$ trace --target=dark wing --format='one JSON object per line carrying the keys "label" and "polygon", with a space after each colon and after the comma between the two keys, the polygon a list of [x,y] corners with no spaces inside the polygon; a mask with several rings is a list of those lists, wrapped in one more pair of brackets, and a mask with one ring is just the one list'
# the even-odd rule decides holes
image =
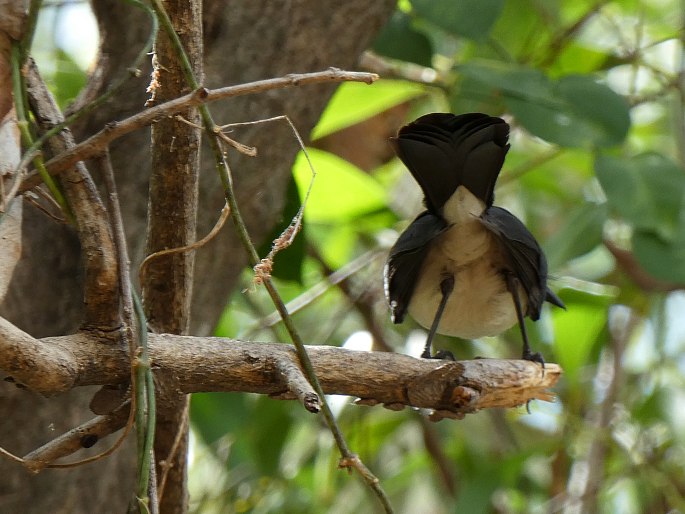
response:
{"label": "dark wing", "polygon": [[542,304],[545,300],[564,308],[563,302],[547,287],[547,264],[546,259],[538,243],[522,222],[508,211],[502,208],[493,206],[485,210],[481,218],[483,223],[499,241],[504,252],[509,266],[509,270],[515,274],[525,291],[527,299],[527,310],[526,314],[536,321],[539,317]]}
{"label": "dark wing", "polygon": [[408,308],[421,267],[429,248],[429,243],[447,227],[443,219],[426,211],[418,216],[400,236],[394,246],[391,248],[384,272],[384,281],[386,297],[391,308],[391,318],[394,323],[401,323]]}
{"label": "dark wing", "polygon": [[462,114],[458,116],[448,113],[433,113],[421,117],[400,129],[397,138],[391,138],[391,142],[397,154],[415,178],[424,192],[427,210],[435,214],[440,214],[442,207],[459,186],[463,185],[488,206],[492,205],[495,183],[509,147],[508,142],[509,126],[503,119],[479,113]]}

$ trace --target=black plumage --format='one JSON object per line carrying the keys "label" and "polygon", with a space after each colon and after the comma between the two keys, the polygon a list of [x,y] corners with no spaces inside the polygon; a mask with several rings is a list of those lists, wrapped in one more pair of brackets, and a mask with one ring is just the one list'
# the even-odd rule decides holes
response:
{"label": "black plumage", "polygon": [[542,361],[541,356],[530,352],[523,322],[524,315],[537,321],[544,300],[563,307],[563,303],[547,286],[547,263],[540,246],[521,221],[508,211],[493,205],[495,184],[508,150],[509,126],[503,119],[479,113],[462,114],[436,113],[423,116],[402,128],[391,142],[397,154],[422,188],[426,208],[400,236],[390,252],[385,271],[385,287],[393,321],[400,324],[408,311],[421,324],[431,329],[423,356],[429,357],[431,341],[435,332],[474,338],[497,333],[519,321],[524,341],[524,358]]}

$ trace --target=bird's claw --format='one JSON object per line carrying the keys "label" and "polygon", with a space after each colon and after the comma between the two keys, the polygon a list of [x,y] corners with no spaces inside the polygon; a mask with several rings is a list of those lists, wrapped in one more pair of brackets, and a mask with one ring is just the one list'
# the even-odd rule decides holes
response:
{"label": "bird's claw", "polygon": [[439,350],[435,355],[431,355],[429,352],[425,352],[420,356],[425,359],[437,359],[454,361],[456,360],[452,352],[447,350]]}
{"label": "bird's claw", "polygon": [[536,352],[534,353],[527,349],[523,351],[522,359],[538,363],[541,365],[543,378],[545,373],[545,360],[540,352]]}

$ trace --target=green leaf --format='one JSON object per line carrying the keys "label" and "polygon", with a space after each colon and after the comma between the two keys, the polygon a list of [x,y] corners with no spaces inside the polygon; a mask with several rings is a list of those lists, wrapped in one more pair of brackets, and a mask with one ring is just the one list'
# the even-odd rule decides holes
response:
{"label": "green leaf", "polygon": [[638,230],[634,233],[632,240],[633,250],[635,256],[644,269],[656,278],[670,282],[685,283],[685,233],[681,233],[680,236],[670,241],[666,241],[653,232]]}
{"label": "green leaf", "polygon": [[241,418],[250,411],[244,395],[232,393],[194,393],[191,398],[191,419],[198,432],[207,444],[211,445],[227,433],[237,431],[242,424]]}
{"label": "green leaf", "polygon": [[571,117],[576,119],[578,124],[575,128],[583,128],[587,131],[585,135],[592,143],[592,139],[597,138],[593,145],[587,146],[609,146],[621,144],[626,136],[630,127],[630,113],[629,106],[626,100],[606,85],[595,80],[592,76],[582,75],[567,75],[558,80],[556,88],[561,98],[565,101]]}
{"label": "green leaf", "polygon": [[551,80],[539,70],[502,62],[481,60],[460,66],[458,70],[461,75],[483,86],[482,95],[501,95],[505,104],[521,124],[530,133],[550,142],[569,147],[584,147],[611,146],[619,144],[625,139],[630,125],[629,107],[625,99],[606,86],[587,76],[569,75],[555,81]]}
{"label": "green leaf", "polygon": [[428,67],[432,66],[432,59],[433,51],[431,42],[425,34],[414,29],[412,25],[410,16],[401,11],[397,10],[383,28],[372,44],[372,49],[379,54],[387,57],[417,64]]}
{"label": "green leaf", "polygon": [[588,47],[571,40],[549,69],[550,75],[557,76],[572,74],[581,74],[590,73],[603,67],[610,60],[610,55],[597,49]]}
{"label": "green leaf", "polygon": [[324,111],[319,121],[312,131],[311,136],[312,140],[320,138],[367,119],[394,106],[425,93],[425,88],[418,84],[406,81],[381,79],[371,85],[354,82],[347,82],[339,86]]}
{"label": "green leaf", "polygon": [[62,108],[75,99],[79,92],[85,85],[87,78],[87,73],[79,67],[69,54],[58,48],[55,51],[56,66],[55,71],[52,79],[54,83],[54,91],[55,97],[58,103]]}
{"label": "green leaf", "polygon": [[600,154],[595,161],[595,172],[611,207],[637,229],[654,233],[666,241],[673,241],[678,232],[680,214],[683,207],[683,199],[685,195],[685,172],[675,163],[662,155],[654,153],[647,153],[628,158],[614,157]]}
{"label": "green leaf", "polygon": [[[247,403],[245,395],[233,393],[194,393],[191,398],[190,418],[194,428],[209,447],[214,448],[217,441],[228,434],[235,434],[241,431],[246,419],[250,418],[252,410]],[[231,449],[231,461],[234,465],[239,462],[250,462],[251,458],[245,445],[234,445]]]}
{"label": "green leaf", "polygon": [[629,107],[625,100],[606,86],[596,82],[588,76],[566,76],[551,84],[551,93],[539,96],[532,94],[522,98],[509,97],[505,101],[519,122],[531,133],[550,142],[569,147],[597,147],[618,145],[625,139],[630,125]]}
{"label": "green leaf", "polygon": [[556,309],[552,311],[555,340],[554,346],[555,354],[569,382],[574,386],[578,384],[581,369],[588,363],[593,347],[607,322],[608,308],[614,298],[612,295],[591,294],[585,291],[566,288],[559,293],[568,310]]}
{"label": "green leaf", "polygon": [[599,205],[591,203],[586,203],[571,211],[568,215],[564,224],[544,245],[544,250],[550,269],[557,269],[570,260],[589,252],[602,242],[602,233],[608,210],[606,204]]}
{"label": "green leaf", "polygon": [[492,27],[500,15],[504,6],[504,0],[412,0],[411,2],[414,12],[428,21],[452,34],[469,38],[478,41],[486,40]]}
{"label": "green leaf", "polygon": [[290,414],[291,409],[301,407],[295,402],[287,402],[272,399],[261,395],[257,400],[251,417],[246,434],[250,441],[253,456],[258,467],[263,474],[272,476],[277,474],[282,449],[293,423]]}
{"label": "green leaf", "polygon": [[[339,223],[352,220],[359,217],[385,208],[387,195],[383,187],[369,175],[350,163],[328,152],[310,148],[308,152],[317,173],[308,202],[305,208],[304,216],[307,221],[323,223]],[[303,199],[311,180],[311,170],[303,153],[300,152],[293,167],[293,172],[300,194]]]}
{"label": "green leaf", "polygon": [[[279,251],[274,261],[272,276],[284,280],[290,280],[302,283],[302,265],[305,255],[305,225],[303,220],[300,231],[295,238],[290,246],[283,250]],[[299,193],[296,182],[293,176],[288,184],[286,192],[286,203],[283,211],[281,223],[277,225],[259,249],[258,252],[261,257],[266,256],[271,250],[273,241],[281,235],[285,228],[289,226],[292,220],[299,210],[301,203]]]}

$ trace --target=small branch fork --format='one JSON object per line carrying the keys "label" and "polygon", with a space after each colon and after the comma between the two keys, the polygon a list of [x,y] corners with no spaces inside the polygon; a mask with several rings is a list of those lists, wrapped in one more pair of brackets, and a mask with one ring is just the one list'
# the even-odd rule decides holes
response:
{"label": "small branch fork", "polygon": [[[543,377],[538,364],[522,360],[479,359],[471,361],[444,361],[421,359],[384,352],[360,352],[327,346],[308,346],[307,351],[324,393],[355,396],[359,405],[382,405],[393,411],[411,407],[430,410],[429,419],[436,421],[446,418],[462,419],[466,414],[489,408],[510,408],[525,404],[532,399],[551,401],[553,397],[549,390],[561,376],[559,365],[547,363]],[[181,336],[168,334],[149,334],[149,356],[162,373],[178,376],[178,389],[184,393],[228,391],[265,394],[282,399],[298,399],[306,405],[315,393],[302,373],[297,354],[291,346],[280,343],[257,343],[214,337]],[[93,385],[117,385],[128,382],[130,365],[126,350],[112,345],[103,346],[97,336],[86,333],[40,339],[33,338],[8,322],[0,319],[0,368],[13,373],[6,379],[45,395],[56,394],[78,386]],[[25,456],[21,463],[34,472],[54,466],[53,462],[118,430],[126,423],[128,408],[122,408],[105,416],[99,416]]]}

